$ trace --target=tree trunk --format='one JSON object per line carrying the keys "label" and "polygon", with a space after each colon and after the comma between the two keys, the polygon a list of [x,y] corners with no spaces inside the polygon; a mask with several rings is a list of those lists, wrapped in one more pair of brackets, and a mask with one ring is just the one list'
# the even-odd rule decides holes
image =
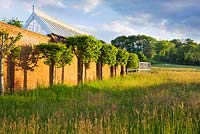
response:
{"label": "tree trunk", "polygon": [[10,94],[13,94],[14,92],[14,82],[15,78],[14,80],[15,76],[14,77],[15,73],[15,64],[10,55],[9,55],[7,59],[7,87],[6,88],[10,90]]}
{"label": "tree trunk", "polygon": [[82,84],[83,82],[83,63],[81,59],[79,57],[77,62],[78,62],[77,66],[78,64],[78,75],[77,76],[78,80],[78,84]]}
{"label": "tree trunk", "polygon": [[64,68],[65,70],[64,65],[62,65],[62,74],[61,79],[61,83],[64,84],[64,77],[65,73]]}
{"label": "tree trunk", "polygon": [[98,61],[96,64],[96,76],[98,80],[102,80],[102,65],[101,61]]}
{"label": "tree trunk", "polygon": [[126,75],[128,75],[128,67],[126,65]]}
{"label": "tree trunk", "polygon": [[111,66],[110,69],[110,76],[113,77],[114,75],[114,66]]}
{"label": "tree trunk", "polygon": [[121,70],[120,75],[123,76],[125,72],[124,71],[124,67],[125,66],[121,65]]}
{"label": "tree trunk", "polygon": [[14,87],[15,73],[15,62],[11,60],[10,63],[10,73],[11,79],[10,92],[12,95],[14,92]]}
{"label": "tree trunk", "polygon": [[117,70],[117,65],[114,66],[114,70],[115,78],[117,76],[117,72],[116,68]]}
{"label": "tree trunk", "polygon": [[101,60],[101,64],[100,71],[101,69],[100,73],[101,71],[100,76],[101,80],[103,80],[103,64]]}
{"label": "tree trunk", "polygon": [[27,74],[28,72],[25,68],[24,70],[24,74],[23,87],[24,91],[28,90],[27,89]]}
{"label": "tree trunk", "polygon": [[0,55],[0,95],[2,95],[3,94],[5,89],[4,88],[4,62],[3,57],[4,56]]}
{"label": "tree trunk", "polygon": [[54,82],[54,68],[55,64],[53,62],[50,66],[49,64],[49,85],[52,86],[53,86]]}
{"label": "tree trunk", "polygon": [[88,65],[84,64],[84,82],[87,82],[87,66]]}

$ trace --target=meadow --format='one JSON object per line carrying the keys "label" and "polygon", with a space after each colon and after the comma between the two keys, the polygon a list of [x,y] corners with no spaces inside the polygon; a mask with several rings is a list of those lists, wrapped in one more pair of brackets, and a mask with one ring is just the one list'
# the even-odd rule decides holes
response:
{"label": "meadow", "polygon": [[0,96],[0,133],[37,134],[51,134],[78,133],[83,134],[87,133],[92,134],[124,134],[128,133],[135,134],[189,134],[200,134],[200,72],[194,69],[189,71],[185,68],[180,71],[174,71],[174,68],[167,69],[155,67],[152,71],[147,73],[143,72],[130,74],[130,75],[103,81],[93,82],[77,86],[68,86],[60,85],[49,88],[40,88],[27,92],[20,92],[10,96],[11,95]]}

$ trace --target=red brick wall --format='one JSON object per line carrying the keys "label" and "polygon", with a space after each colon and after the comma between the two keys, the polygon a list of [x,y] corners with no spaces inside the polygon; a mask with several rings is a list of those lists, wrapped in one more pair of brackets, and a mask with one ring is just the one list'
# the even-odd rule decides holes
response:
{"label": "red brick wall", "polygon": [[[49,37],[39,34],[33,32],[20,28],[14,26],[1,22],[0,23],[0,28],[1,32],[3,30],[7,32],[12,36],[16,36],[19,32],[21,32],[23,37],[18,41],[16,45],[22,45],[20,46],[29,45],[37,45],[41,43],[48,43],[50,39]],[[39,61],[38,66],[39,67],[36,67],[34,71],[28,71],[27,84],[28,82],[28,89],[31,88],[35,88],[39,85],[48,85],[48,66],[44,65],[42,61]],[[23,83],[24,75],[23,70],[19,69],[15,71],[15,75],[14,88],[17,89],[23,89]],[[5,73],[5,83],[7,83],[7,76],[6,78],[7,73]]]}
{"label": "red brick wall", "polygon": [[[64,68],[64,84],[72,85],[76,85],[77,83],[77,59],[75,55],[72,62],[70,65],[66,65]],[[53,83],[58,84],[62,82],[62,76],[61,78],[62,74],[62,68],[55,68],[55,77],[54,81],[56,81]]]}
{"label": "red brick wall", "polygon": [[92,81],[96,80],[96,63],[95,62],[91,62],[89,65],[88,69],[86,69],[86,73],[88,73],[86,75],[87,77],[85,81]]}
{"label": "red brick wall", "polygon": [[106,64],[104,64],[102,70],[102,75],[103,81],[105,79],[109,79],[110,77],[110,66]]}
{"label": "red brick wall", "polygon": [[120,76],[121,68],[121,66],[119,65],[117,66],[116,67],[116,77]]}
{"label": "red brick wall", "polygon": [[[37,45],[41,43],[47,43],[50,41],[50,37],[49,37],[39,34],[23,29],[14,26],[1,22],[0,23],[0,28],[1,32],[3,30],[7,32],[12,36],[14,36],[21,32],[23,36],[22,39],[16,44],[21,46],[26,45]],[[38,66],[34,68],[34,71],[28,71],[27,80],[27,89],[31,89],[35,88],[39,86],[48,86],[49,84],[49,67],[43,63],[43,59],[38,62]],[[73,61],[71,64],[64,67],[64,84],[74,85],[77,84],[77,59],[74,55]],[[24,72],[23,70],[18,68],[18,70],[15,70],[14,75],[15,73],[14,84],[14,88],[17,89],[21,90],[23,89],[24,81]],[[93,63],[90,63],[89,67],[86,71],[87,75],[87,81],[97,80],[96,79],[96,63],[92,62]],[[56,84],[61,83],[61,80],[62,68],[56,68],[55,71],[54,83]],[[103,79],[109,79],[110,77],[110,68],[108,65],[104,65],[103,68]],[[7,67],[5,63],[5,70],[4,68],[5,78],[5,85],[7,82]],[[120,74],[120,67],[118,67],[117,72],[117,76],[121,75]]]}

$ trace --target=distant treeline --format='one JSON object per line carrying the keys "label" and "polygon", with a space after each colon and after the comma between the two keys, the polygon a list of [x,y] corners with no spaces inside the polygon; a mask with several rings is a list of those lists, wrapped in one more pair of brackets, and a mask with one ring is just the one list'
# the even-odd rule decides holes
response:
{"label": "distant treeline", "polygon": [[195,65],[200,65],[200,44],[199,44],[191,39],[182,39],[184,40],[177,39],[169,40],[171,41],[165,40],[158,40],[155,38],[149,36],[143,35],[133,35],[131,36],[120,36],[111,41],[112,44],[117,47],[125,49],[129,52],[135,53],[138,54],[140,61],[147,61],[156,62],[161,63],[159,62],[172,63],[178,64]]}

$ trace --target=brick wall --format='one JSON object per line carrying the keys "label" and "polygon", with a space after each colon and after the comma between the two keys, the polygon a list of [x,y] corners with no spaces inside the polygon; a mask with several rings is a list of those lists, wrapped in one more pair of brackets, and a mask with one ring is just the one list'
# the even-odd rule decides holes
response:
{"label": "brick wall", "polygon": [[[27,45],[33,45],[31,46],[37,45],[41,43],[48,43],[50,40],[50,38],[46,36],[32,32],[27,30],[10,25],[2,22],[0,22],[0,30],[3,30],[7,32],[12,36],[16,36],[19,32],[21,32],[23,37],[18,41],[16,45],[24,46]],[[43,62],[44,61],[39,61],[38,65],[39,66],[35,68],[34,71],[27,71],[27,88],[30,89],[35,88],[39,85],[44,85],[44,86],[48,85],[48,66],[44,65]],[[14,76],[14,88],[17,89],[23,89],[24,81],[24,72],[19,66],[17,70],[15,68]],[[6,74],[5,72],[5,83],[7,84],[9,82],[7,78],[8,78],[9,77],[7,73],[8,73],[9,70],[8,69]],[[7,77],[6,76],[7,75]]]}
{"label": "brick wall", "polygon": [[110,66],[106,64],[104,64],[102,68],[102,78],[105,79],[109,79],[110,77]]}
{"label": "brick wall", "polygon": [[[39,60],[37,68],[36,66],[33,71],[28,70],[27,72],[27,79],[23,79],[26,78],[26,76],[24,70],[18,67],[15,67],[14,75],[14,88],[17,90],[18,89],[20,90],[24,88],[26,82],[27,84],[27,89],[31,89],[35,88],[39,86],[48,86],[49,84],[49,67],[43,63],[43,60]],[[7,32],[12,36],[14,36],[21,32],[23,36],[21,40],[17,42],[17,45],[24,46],[29,45],[33,45],[31,46],[37,45],[41,43],[48,43],[51,39],[52,38],[39,34],[20,28],[1,22],[0,23],[0,30],[3,30]],[[77,59],[74,55],[73,61],[71,64],[64,67],[64,84],[74,85],[77,84],[77,67],[78,69],[77,63]],[[86,69],[87,78],[83,81],[92,81],[96,79],[96,63],[92,62],[90,64],[88,69]],[[56,68],[55,70],[54,79],[54,83],[57,84],[62,82],[62,72],[63,72],[62,68]],[[110,77],[110,68],[108,65],[104,65],[102,70],[103,72],[103,79],[109,79]],[[8,85],[9,81],[9,78],[13,76],[9,75],[10,73],[8,67],[7,69],[7,64],[5,64],[4,75],[5,73],[5,85]],[[117,76],[121,75],[120,74],[120,67],[118,67],[116,73]]]}

